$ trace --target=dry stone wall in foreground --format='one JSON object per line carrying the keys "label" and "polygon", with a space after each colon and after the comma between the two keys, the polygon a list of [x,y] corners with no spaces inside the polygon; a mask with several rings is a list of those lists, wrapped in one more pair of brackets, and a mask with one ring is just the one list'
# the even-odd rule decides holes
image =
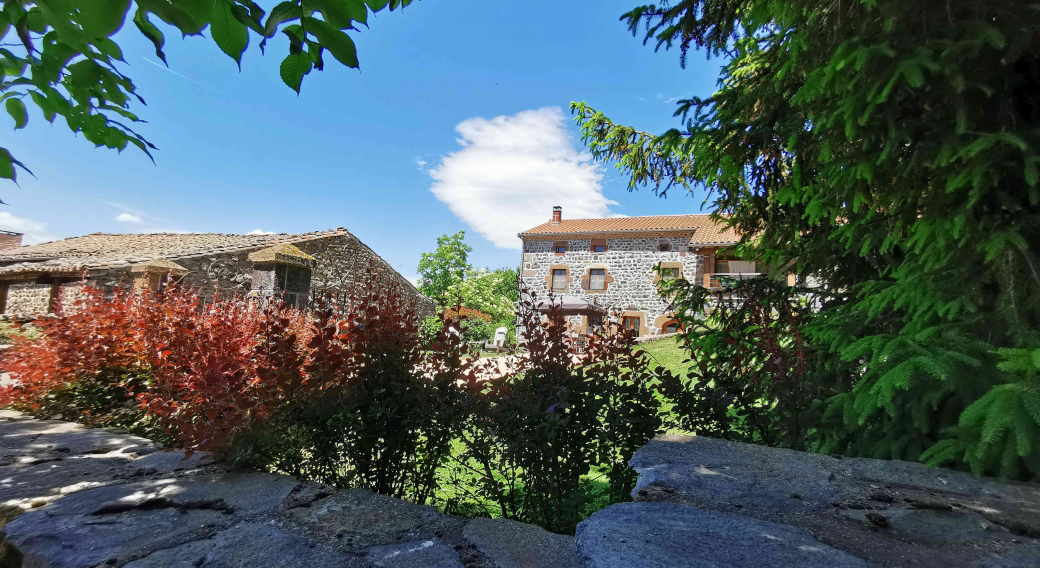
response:
{"label": "dry stone wall in foreground", "polygon": [[852,567],[881,566],[1019,568],[1040,566],[1040,491],[1036,485],[1005,484],[905,462],[836,458],[691,437],[661,437],[638,452],[632,463],[641,474],[633,502],[609,506],[579,525],[576,537],[554,535],[534,526],[503,520],[465,519],[363,490],[341,490],[271,474],[234,470],[199,453],[186,460],[181,451],[165,451],[143,438],[63,422],[35,420],[14,412],[0,411],[0,560],[0,567],[230,568],[235,567],[533,568],[614,567]]}

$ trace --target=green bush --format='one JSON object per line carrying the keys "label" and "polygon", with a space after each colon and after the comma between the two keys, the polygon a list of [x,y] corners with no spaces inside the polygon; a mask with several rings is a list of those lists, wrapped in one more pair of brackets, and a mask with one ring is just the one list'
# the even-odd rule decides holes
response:
{"label": "green bush", "polygon": [[718,438],[805,450],[809,444],[808,435],[814,424],[807,410],[822,388],[813,363],[812,351],[803,338],[803,327],[812,312],[800,296],[800,291],[765,276],[751,280],[727,283],[722,289],[708,289],[682,280],[666,283],[667,291],[674,294],[682,330],[679,339],[689,352],[691,365],[688,373],[673,373],[666,369],[658,369],[662,377],[661,392],[674,404],[672,424],[676,428]]}
{"label": "green bush", "polygon": [[469,401],[471,414],[462,433],[463,450],[456,458],[452,479],[470,479],[474,486],[447,498],[453,510],[490,510],[502,516],[539,525],[556,532],[573,533],[576,524],[589,512],[591,479],[589,474],[606,476],[606,503],[626,500],[637,479],[628,462],[636,450],[648,442],[661,429],[660,403],[654,392],[656,382],[645,357],[633,353],[633,338],[615,328],[612,335],[594,337],[582,362],[572,366],[563,332],[566,327],[558,310],[548,314],[554,324],[544,328],[529,302],[521,302],[520,318],[528,332],[525,343],[529,356],[519,369],[501,378],[486,382]]}
{"label": "green bush", "polygon": [[139,370],[108,370],[88,381],[70,382],[66,386],[49,391],[30,405],[25,404],[15,405],[16,409],[25,411],[40,419],[62,420],[78,422],[91,427],[108,427],[122,429],[131,434],[148,438],[172,446],[173,438],[166,433],[160,420],[140,406],[136,398],[138,394],[147,390],[150,377],[140,374]]}

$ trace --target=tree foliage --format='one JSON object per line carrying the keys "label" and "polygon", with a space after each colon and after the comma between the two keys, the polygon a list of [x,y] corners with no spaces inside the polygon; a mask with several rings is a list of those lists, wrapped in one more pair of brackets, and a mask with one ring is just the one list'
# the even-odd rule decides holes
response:
{"label": "tree foliage", "polygon": [[[283,34],[289,39],[288,54],[279,69],[282,80],[298,93],[304,75],[324,69],[326,52],[346,67],[359,68],[355,45],[349,34],[367,23],[369,15],[384,9],[394,10],[410,4],[412,0],[285,0],[267,11],[251,0],[4,0],[0,18],[0,97],[17,130],[26,126],[28,119],[27,102],[32,102],[50,123],[60,116],[74,133],[81,133],[88,142],[121,151],[132,144],[151,157],[155,146],[130,125],[144,122],[131,108],[133,101],[145,104],[132,80],[122,71],[126,63],[122,50],[112,38],[130,22],[154,45],[156,56],[166,64],[164,27],[169,26],[184,36],[201,36],[208,31],[218,48],[239,64],[252,36],[258,36],[261,52],[269,40]],[[5,148],[0,148],[0,178],[16,180],[16,167],[30,171]]]}
{"label": "tree foliage", "polygon": [[468,245],[464,243],[465,231],[459,231],[453,235],[444,234],[437,238],[437,248],[432,252],[422,252],[417,270],[419,277],[418,289],[428,297],[436,299],[443,299],[448,289],[453,283],[463,280],[468,270],[473,270],[468,261],[468,255],[473,249]]}
{"label": "tree foliage", "polygon": [[674,375],[666,369],[660,369],[662,393],[674,402],[674,421],[679,428],[714,437],[805,450],[812,421],[806,410],[822,385],[814,384],[811,349],[806,343],[801,329],[811,311],[809,303],[803,301],[800,290],[766,277],[760,277],[747,281],[735,281],[716,289],[709,289],[682,279],[668,280],[663,287],[667,293],[675,294],[676,314],[681,330],[679,338],[691,354],[691,371],[684,377]]}
{"label": "tree foliage", "polygon": [[[1018,367],[1010,369],[1005,349],[1033,350],[1040,342],[1040,190],[1037,186],[1040,120],[1040,11],[1027,1],[929,0],[869,0],[821,4],[804,0],[687,0],[636,8],[621,19],[659,49],[679,49],[683,66],[691,49],[727,59],[714,95],[681,100],[675,113],[683,126],[657,136],[616,124],[584,102],[571,105],[594,156],[617,161],[635,187],[705,189],[713,209],[745,236],[738,250],[769,265],[791,269],[829,293],[803,331],[819,359],[813,367],[823,383],[852,385],[848,390],[820,400],[822,415],[815,447],[819,450],[950,463],[980,472],[1035,477],[1040,429],[1029,413],[1031,385]],[[1000,418],[1015,407],[1017,419]]]}
{"label": "tree foliage", "polygon": [[464,279],[454,281],[446,290],[446,297],[452,301],[456,301],[463,307],[477,310],[489,316],[495,322],[513,319],[516,310],[515,301],[510,298],[510,292],[515,299],[517,292],[517,271],[509,269],[502,269],[491,271],[484,269],[468,270]]}

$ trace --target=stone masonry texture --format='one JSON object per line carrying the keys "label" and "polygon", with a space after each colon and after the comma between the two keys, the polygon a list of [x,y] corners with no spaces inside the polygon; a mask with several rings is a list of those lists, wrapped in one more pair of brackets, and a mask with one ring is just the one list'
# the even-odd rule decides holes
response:
{"label": "stone masonry texture", "polygon": [[[666,317],[659,321],[658,317],[672,314],[669,300],[658,293],[654,267],[661,263],[677,263],[681,265],[683,278],[698,283],[703,269],[704,257],[687,250],[690,237],[656,237],[652,238],[607,238],[607,252],[597,253],[591,251],[591,239],[564,241],[568,244],[566,253],[560,256],[553,251],[554,244],[561,241],[539,240],[524,240],[522,278],[526,289],[542,299],[549,294],[549,279],[552,268],[565,265],[569,271],[569,286],[565,292],[553,291],[580,297],[589,302],[595,301],[608,310],[638,312],[642,313],[642,323],[650,335],[661,335],[663,331],[657,324],[666,322]],[[582,288],[582,277],[588,275],[591,268],[604,268],[607,276],[614,278],[603,292],[590,291]],[[657,250],[662,242],[670,244],[670,251],[664,252]]]}
{"label": "stone masonry texture", "polygon": [[[415,300],[420,317],[434,314],[435,305],[369,247],[343,228],[329,231],[296,235],[170,234],[135,235],[95,234],[16,249],[0,254],[0,284],[7,284],[7,300],[4,313],[11,316],[33,316],[47,311],[55,286],[61,286],[56,295],[64,307],[73,303],[79,294],[83,279],[106,288],[132,285],[132,263],[163,258],[187,269],[187,273],[177,280],[198,289],[204,298],[209,299],[216,294],[244,296],[250,291],[254,268],[248,254],[282,242],[290,242],[318,260],[310,276],[311,291],[328,290],[342,295],[371,284],[370,268],[377,278],[385,278],[399,284],[404,295]],[[51,260],[37,262],[34,257],[55,257]]]}
{"label": "stone masonry texture", "polygon": [[[311,291],[327,289],[345,293],[351,292],[355,287],[368,285],[366,278],[370,268],[380,277],[388,278],[398,283],[405,294],[415,300],[420,318],[435,312],[435,303],[421,294],[383,259],[353,235],[347,234],[326,237],[298,243],[299,248],[318,259],[311,275]],[[218,253],[179,259],[175,261],[189,271],[178,282],[198,288],[201,295],[208,300],[216,294],[245,296],[250,290],[255,266],[247,259],[251,249],[224,253]],[[39,283],[35,280],[14,281],[9,285],[5,314],[33,315],[46,312],[52,291],[52,283]],[[129,285],[132,281],[129,265],[105,270],[90,270],[87,276],[87,282],[107,288]],[[63,306],[73,305],[83,284],[81,279],[69,278],[60,285],[59,298]]]}
{"label": "stone masonry texture", "polygon": [[66,422],[32,419],[20,413],[0,409],[0,566],[15,568],[93,568],[109,566],[135,568],[673,568],[825,568],[1036,568],[1040,563],[1040,485],[1002,482],[911,462],[834,457],[690,436],[662,435],[636,453],[631,463],[640,475],[633,502],[608,506],[578,525],[576,537],[548,533],[539,528],[511,521],[463,518],[361,489],[342,490],[278,475],[235,469],[207,454],[165,450],[152,442],[111,429],[92,429]]}
{"label": "stone masonry texture", "polygon": [[19,281],[9,284],[7,292],[6,313],[22,313],[26,314],[45,313],[48,309],[52,292],[52,283],[39,283],[35,281]]}

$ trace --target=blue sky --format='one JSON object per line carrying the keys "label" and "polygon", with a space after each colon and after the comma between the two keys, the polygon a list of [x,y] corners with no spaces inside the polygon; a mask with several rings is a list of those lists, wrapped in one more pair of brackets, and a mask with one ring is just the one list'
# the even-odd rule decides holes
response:
{"label": "blue sky", "polygon": [[25,130],[2,129],[2,143],[37,174],[20,176],[21,186],[3,185],[0,228],[23,231],[38,241],[96,232],[247,232],[251,231],[302,232],[345,226],[408,277],[412,277],[421,252],[433,249],[437,235],[466,229],[474,265],[495,267],[520,263],[518,231],[548,219],[552,205],[562,205],[565,217],[698,213],[704,195],[657,198],[648,190],[630,193],[612,165],[589,161],[566,106],[585,99],[616,121],[657,133],[679,124],[672,115],[676,98],[713,92],[720,62],[692,53],[686,70],[679,69],[677,52],[656,52],[631,35],[618,17],[640,2],[631,0],[493,2],[470,0],[418,0],[402,12],[383,12],[370,20],[371,28],[354,34],[362,70],[348,70],[327,58],[326,71],[307,76],[300,96],[280,82],[277,68],[288,47],[274,40],[262,57],[254,34],[240,71],[207,37],[182,39],[166,28],[169,70],[158,66],[151,45],[131,26],[119,35],[130,74],[149,106],[132,108],[149,122],[137,129],[159,147],[155,166],[141,151],[97,149],[61,124],[49,125],[35,112]]}

